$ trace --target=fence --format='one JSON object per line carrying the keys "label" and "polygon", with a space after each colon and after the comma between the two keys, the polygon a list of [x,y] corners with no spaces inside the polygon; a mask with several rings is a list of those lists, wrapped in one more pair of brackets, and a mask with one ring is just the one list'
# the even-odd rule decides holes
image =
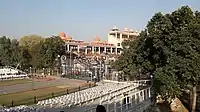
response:
{"label": "fence", "polygon": [[[26,71],[26,74],[27,72],[29,76],[35,76],[41,74],[41,76],[56,75],[61,75],[62,73],[62,71],[58,69],[50,69],[48,68],[40,69],[31,68],[29,69],[24,70]],[[87,69],[83,69],[71,68],[73,69],[68,69],[63,77],[71,78],[75,78],[78,79],[84,77],[90,77],[89,73],[85,70]]]}
{"label": "fence", "polygon": [[[102,105],[106,108],[107,112],[142,112],[149,106],[150,106],[151,103],[150,98],[151,97],[150,92],[150,88],[147,88],[139,91],[137,91],[132,94],[125,96],[122,98],[118,100],[118,99],[114,101],[107,101],[101,104]],[[96,112],[96,106],[92,107],[84,111],[85,112]]]}
{"label": "fence", "polygon": [[11,102],[3,104],[2,105],[2,106],[11,107],[12,107],[20,105],[25,105],[36,104],[38,101],[47,99],[55,97],[60,96],[67,94],[73,93],[74,92],[79,91],[90,88],[96,86],[96,84],[94,83],[90,83],[87,85],[79,86],[75,88],[69,89],[63,90],[65,91],[56,92],[52,92],[52,93],[39,96],[32,96],[29,98],[21,100],[15,101],[17,100],[10,100]]}

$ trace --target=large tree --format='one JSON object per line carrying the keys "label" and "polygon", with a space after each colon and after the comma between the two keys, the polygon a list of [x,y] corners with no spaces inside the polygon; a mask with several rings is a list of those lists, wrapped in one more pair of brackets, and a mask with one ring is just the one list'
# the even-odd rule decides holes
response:
{"label": "large tree", "polygon": [[44,40],[43,39],[41,36],[35,35],[29,35],[21,37],[19,41],[19,45],[22,46],[27,47],[30,51],[32,47],[37,44],[41,42],[40,41]]}
{"label": "large tree", "polygon": [[39,67],[37,68],[48,67],[53,67],[53,64],[58,54],[59,55],[63,55],[64,53],[64,42],[58,37],[54,36],[49,38],[44,39],[44,41],[42,41],[34,46],[33,45],[32,52],[33,54],[31,64],[32,62],[33,67]]}
{"label": "large tree", "polygon": [[7,66],[11,66],[16,67],[20,64],[21,66],[22,64],[21,69],[27,68],[29,65],[30,56],[28,51],[26,47],[23,47],[19,46],[18,41],[19,40],[14,39],[10,40],[10,39],[4,36],[0,38],[0,59],[1,65]]}
{"label": "large tree", "polygon": [[0,61],[2,65],[4,65],[9,66],[11,62],[11,59],[10,58],[12,53],[10,52],[12,51],[11,48],[11,40],[5,36],[1,36],[3,37],[0,37]]}
{"label": "large tree", "polygon": [[188,85],[192,85],[193,100],[191,110],[191,112],[195,112],[196,102],[196,86],[198,85],[200,78],[200,16],[200,12],[193,12],[188,6],[184,6],[179,9],[169,14],[156,13],[148,23],[146,29],[133,41],[125,42],[123,52],[121,56],[118,61],[113,64],[115,68],[127,74],[131,78],[136,78],[137,74],[141,73],[146,75],[149,74],[153,76],[154,83],[153,88],[155,94],[154,97],[159,94],[163,99],[167,99],[177,97],[181,95],[181,89],[183,89]]}

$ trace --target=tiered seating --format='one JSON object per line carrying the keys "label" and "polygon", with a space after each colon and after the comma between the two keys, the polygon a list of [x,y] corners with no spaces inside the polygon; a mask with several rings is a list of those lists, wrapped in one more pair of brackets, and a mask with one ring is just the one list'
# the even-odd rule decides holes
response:
{"label": "tiered seating", "polygon": [[37,107],[32,106],[28,106],[22,105],[20,106],[8,108],[4,108],[0,109],[0,112],[44,112],[45,110],[45,109]]}
{"label": "tiered seating", "polygon": [[98,86],[84,90],[77,92],[65,95],[58,97],[53,98],[41,101],[38,102],[37,105],[31,106],[27,106],[23,105],[15,107],[8,108],[2,107],[0,108],[0,112],[45,112],[46,108],[59,108],[68,107],[77,106],[80,104],[92,102],[97,99],[100,99],[101,101],[102,102],[110,100],[115,97],[124,93],[133,91],[134,90],[140,85],[136,83],[108,83],[102,84],[101,82]]}
{"label": "tiered seating", "polygon": [[28,77],[26,76],[28,75],[23,72],[17,69],[10,67],[3,67],[5,68],[0,68],[0,78],[1,80],[8,79],[10,79],[23,78]]}
{"label": "tiered seating", "polygon": [[123,93],[133,89],[134,88],[138,87],[137,86],[133,84],[129,84],[125,83],[124,84],[110,83],[104,83],[106,84],[101,84],[96,87],[91,88],[84,90],[69,94],[62,96],[49,99],[41,101],[38,102],[37,105],[41,105],[45,107],[55,108],[62,107],[60,108],[66,107],[70,107],[89,102],[99,98],[99,99],[104,100],[110,100],[108,99],[112,98],[117,95],[123,94]]}

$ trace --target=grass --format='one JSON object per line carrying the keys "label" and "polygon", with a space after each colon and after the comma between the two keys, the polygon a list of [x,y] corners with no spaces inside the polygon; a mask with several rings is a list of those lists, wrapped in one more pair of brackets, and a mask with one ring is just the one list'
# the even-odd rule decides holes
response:
{"label": "grass", "polygon": [[[8,94],[0,95],[0,104],[3,105],[10,107],[11,106],[22,105],[27,104],[25,105],[33,104],[40,100],[42,100],[53,97],[62,95],[73,92],[78,91],[79,89],[79,87],[75,88],[59,88],[55,86],[52,87],[42,88],[35,90],[33,90],[22,92]],[[85,84],[83,84],[80,88],[81,89],[88,87],[89,87],[89,84],[87,83]]]}
{"label": "grass", "polygon": [[28,83],[32,80],[28,79],[17,79],[13,80],[10,80],[0,81],[0,86],[7,86],[11,85],[20,84]]}

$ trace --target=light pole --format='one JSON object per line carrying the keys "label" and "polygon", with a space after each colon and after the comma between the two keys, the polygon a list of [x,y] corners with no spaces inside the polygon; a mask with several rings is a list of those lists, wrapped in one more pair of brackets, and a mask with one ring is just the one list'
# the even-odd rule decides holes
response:
{"label": "light pole", "polygon": [[155,103],[156,99],[155,92],[154,93],[153,87],[154,83],[153,85],[154,81],[154,76],[152,75],[150,75],[151,79],[151,100],[154,106],[155,106],[156,102]]}
{"label": "light pole", "polygon": [[57,77],[59,74],[59,70],[60,66],[59,68],[60,64],[59,63],[60,55],[57,55],[56,60],[55,58],[57,65]]}
{"label": "light pole", "polygon": [[43,67],[43,75],[45,75],[45,71]]}
{"label": "light pole", "polygon": [[32,90],[34,90],[34,80],[33,75],[31,70],[31,66],[30,69],[30,74],[32,78]]}
{"label": "light pole", "polygon": [[100,68],[99,72],[100,70],[99,75],[99,82],[101,80],[102,74],[102,63],[100,59]]}
{"label": "light pole", "polygon": [[67,52],[70,53],[70,61],[69,64],[70,62],[69,68],[70,66],[71,75],[72,77],[72,59],[71,54],[72,50],[70,46],[70,51]]}
{"label": "light pole", "polygon": [[119,76],[118,78],[119,74],[117,72],[116,75],[118,83],[119,81]]}
{"label": "light pole", "polygon": [[30,75],[32,76],[31,66],[30,69]]}
{"label": "light pole", "polygon": [[150,75],[151,81],[151,88],[153,85],[153,75]]}

